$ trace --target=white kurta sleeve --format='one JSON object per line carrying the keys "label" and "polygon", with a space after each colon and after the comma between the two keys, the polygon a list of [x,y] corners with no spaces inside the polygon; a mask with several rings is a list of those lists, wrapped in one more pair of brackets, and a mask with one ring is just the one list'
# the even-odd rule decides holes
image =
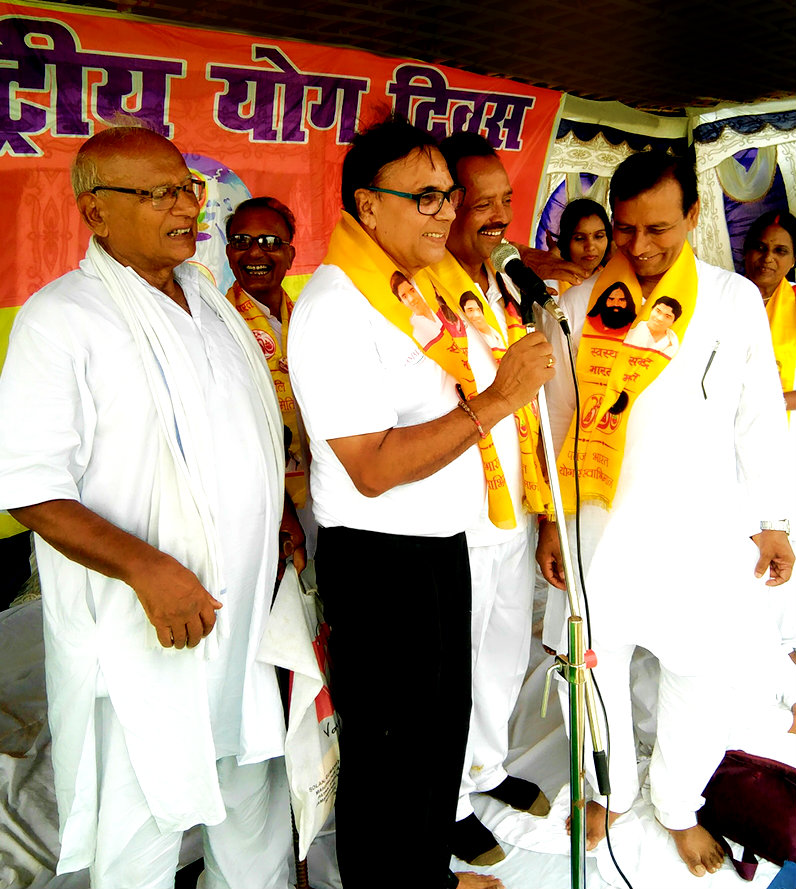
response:
{"label": "white kurta sleeve", "polygon": [[787,414],[784,408],[782,392],[774,356],[769,326],[761,303],[757,299],[745,322],[749,341],[744,381],[735,422],[736,457],[738,477],[747,494],[750,535],[760,530],[759,521],[783,519],[790,515],[796,489],[793,460],[788,458],[787,445]]}
{"label": "white kurta sleeve", "polygon": [[[73,354],[35,322],[36,311],[22,312],[18,317],[12,333],[8,354],[0,381],[0,503],[3,508],[21,507],[55,499],[80,499],[79,486],[91,452],[95,418],[92,398],[81,375],[81,356]],[[50,325],[50,330],[58,330],[57,325]]]}

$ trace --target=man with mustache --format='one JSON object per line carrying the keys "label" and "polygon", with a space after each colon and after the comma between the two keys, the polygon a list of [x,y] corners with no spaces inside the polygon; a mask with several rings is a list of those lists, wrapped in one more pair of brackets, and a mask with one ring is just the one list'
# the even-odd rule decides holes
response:
{"label": "man with mustache", "polygon": [[[537,785],[507,774],[504,764],[508,751],[508,723],[519,694],[530,657],[534,572],[535,523],[524,509],[518,426],[508,421],[495,439],[502,466],[513,468],[507,479],[515,505],[516,527],[510,530],[497,529],[483,510],[477,525],[466,530],[473,582],[472,652],[473,658],[473,703],[468,746],[460,793],[453,847],[456,856],[475,865],[490,865],[502,859],[505,854],[491,832],[475,817],[470,794],[484,792],[518,809],[543,816],[550,809],[546,798]],[[455,183],[466,187],[465,198],[452,224],[447,247],[473,282],[473,289],[464,293],[459,302],[472,327],[481,334],[487,355],[480,355],[475,342],[470,349],[470,362],[499,361],[499,350],[492,351],[493,344],[504,341],[510,321],[519,317],[506,315],[507,303],[516,304],[519,295],[508,277],[495,271],[488,259],[493,249],[501,242],[512,219],[512,188],[505,170],[495,150],[483,136],[461,132],[444,140],[440,147]],[[490,327],[483,312],[487,303],[500,329]]]}

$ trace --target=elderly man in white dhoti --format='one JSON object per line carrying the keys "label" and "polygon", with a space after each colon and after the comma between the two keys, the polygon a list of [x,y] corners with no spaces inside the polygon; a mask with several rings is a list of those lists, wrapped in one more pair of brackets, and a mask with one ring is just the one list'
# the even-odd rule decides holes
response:
{"label": "elderly man in white dhoti", "polygon": [[0,386],[0,503],[35,533],[43,596],[48,698],[62,845],[59,873],[90,867],[94,889],[138,889],[173,886],[182,833],[192,825],[203,824],[206,888],[287,887],[290,819],[283,759],[283,716],[273,667],[254,661],[277,572],[277,538],[283,507],[283,428],[270,375],[254,338],[234,308],[186,260],[193,256],[203,182],[193,178],[178,150],[170,141],[144,128],[122,127],[103,130],[82,145],[72,169],[78,208],[93,236],[81,265],[31,296],[17,318]]}

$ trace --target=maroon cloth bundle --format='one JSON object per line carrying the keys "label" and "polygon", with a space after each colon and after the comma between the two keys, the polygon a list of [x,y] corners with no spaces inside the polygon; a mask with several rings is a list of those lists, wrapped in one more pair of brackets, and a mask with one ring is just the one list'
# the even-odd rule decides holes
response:
{"label": "maroon cloth bundle", "polygon": [[[698,822],[724,847],[740,876],[747,881],[752,880],[757,866],[757,855],[781,866],[784,862],[796,860],[796,769],[781,762],[752,755],[740,750],[732,750],[727,753],[703,792],[706,803],[697,813]],[[726,840],[731,840],[745,848],[741,860],[733,858]]]}

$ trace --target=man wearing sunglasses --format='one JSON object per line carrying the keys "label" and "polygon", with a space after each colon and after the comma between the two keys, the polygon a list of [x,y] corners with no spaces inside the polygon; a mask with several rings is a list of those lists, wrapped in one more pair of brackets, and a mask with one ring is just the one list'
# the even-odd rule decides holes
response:
{"label": "man wearing sunglasses", "polygon": [[297,511],[297,520],[291,525],[284,523],[280,543],[284,555],[292,554],[295,567],[300,573],[305,563],[306,553],[314,555],[317,527],[312,514],[309,486],[309,449],[304,428],[292,393],[287,364],[287,335],[294,304],[283,287],[283,281],[295,258],[294,240],[296,227],[295,217],[290,209],[274,197],[264,196],[244,200],[226,220],[228,262],[236,280],[227,293],[227,299],[234,305],[253,333],[267,361],[276,390],[285,428],[287,512]]}
{"label": "man wearing sunglasses", "polygon": [[251,332],[223,296],[187,261],[193,255],[204,182],[193,177],[177,147],[151,130],[114,126],[83,143],[71,171],[78,211],[93,235],[81,266],[34,294],[18,315],[0,385],[0,503],[35,533],[43,600],[49,714],[61,832],[60,873],[90,868],[92,889],[159,889],[173,885],[184,830],[202,824],[205,867],[203,886],[287,888],[291,830],[283,759],[284,723],[274,669],[255,660],[273,591],[284,484],[283,428],[271,381]]}
{"label": "man wearing sunglasses", "polygon": [[283,285],[284,278],[291,267],[296,254],[293,242],[295,232],[295,219],[291,210],[273,197],[257,197],[245,201],[238,205],[226,222],[227,246],[226,252],[228,261],[239,288],[268,310],[269,316],[274,323],[278,323],[287,298]]}

